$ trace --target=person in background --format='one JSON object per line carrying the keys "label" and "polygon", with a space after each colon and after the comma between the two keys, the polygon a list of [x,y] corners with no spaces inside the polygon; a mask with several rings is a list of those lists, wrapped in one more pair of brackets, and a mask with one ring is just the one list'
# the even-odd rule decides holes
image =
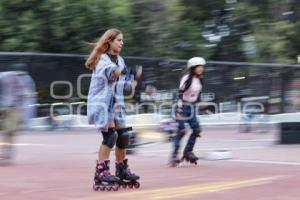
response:
{"label": "person in background", "polygon": [[18,63],[12,65],[12,70],[14,70],[17,74],[18,78],[20,81],[23,87],[23,91],[22,110],[22,115],[21,128],[24,130],[30,130],[31,128],[31,119],[36,117],[37,110],[36,107],[37,101],[37,97],[36,86],[34,81],[28,72],[28,65],[24,63]]}
{"label": "person in background", "polygon": [[0,105],[2,119],[3,139],[1,144],[0,155],[0,160],[12,160],[14,155],[14,148],[13,150],[14,143],[14,139],[17,131],[19,130],[22,119],[22,108],[24,97],[24,88],[20,80],[16,71],[12,71],[12,67],[8,71],[0,73]]}
{"label": "person in background", "polygon": [[[177,103],[176,112],[176,120],[178,124],[178,130],[173,142],[173,149],[171,157],[170,166],[177,166],[181,161],[185,160],[192,163],[197,164],[198,157],[193,153],[193,149],[196,142],[197,137],[200,137],[201,130],[200,125],[197,118],[197,109],[196,105],[199,101],[203,85],[202,78],[206,61],[201,57],[194,57],[188,60],[187,65],[188,73],[183,76],[180,81],[179,92]],[[178,155],[181,140],[186,133],[185,128],[185,123],[189,124],[192,130],[191,134],[184,149],[182,158],[179,160]]]}

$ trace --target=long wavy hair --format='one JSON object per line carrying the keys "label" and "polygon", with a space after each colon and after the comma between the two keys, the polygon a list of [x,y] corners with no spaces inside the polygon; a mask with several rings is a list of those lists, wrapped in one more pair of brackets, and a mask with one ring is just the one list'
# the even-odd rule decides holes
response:
{"label": "long wavy hair", "polygon": [[95,46],[93,50],[90,54],[88,58],[85,63],[86,68],[91,69],[91,70],[95,69],[96,65],[100,59],[102,54],[107,52],[109,50],[110,46],[109,47],[109,42],[113,41],[121,32],[120,30],[114,28],[112,29],[108,29],[100,38],[95,44]]}

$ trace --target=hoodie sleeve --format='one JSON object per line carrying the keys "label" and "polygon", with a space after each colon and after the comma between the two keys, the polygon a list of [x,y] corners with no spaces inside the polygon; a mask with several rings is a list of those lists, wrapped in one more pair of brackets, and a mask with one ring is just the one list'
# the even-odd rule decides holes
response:
{"label": "hoodie sleeve", "polygon": [[96,67],[96,75],[101,76],[101,75],[106,77],[108,81],[115,81],[117,78],[114,73],[114,72],[118,67],[117,65],[113,63],[109,60],[104,57],[101,57],[101,59],[98,63]]}

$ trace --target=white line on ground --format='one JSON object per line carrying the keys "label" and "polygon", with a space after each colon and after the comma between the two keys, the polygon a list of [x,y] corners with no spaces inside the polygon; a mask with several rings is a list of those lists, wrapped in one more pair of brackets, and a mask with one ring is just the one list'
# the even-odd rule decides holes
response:
{"label": "white line on ground", "polygon": [[[204,151],[208,151],[225,150],[242,150],[255,149],[259,149],[268,148],[264,146],[251,146],[249,147],[223,147],[207,148],[198,148],[194,150],[197,152]],[[153,150],[140,150],[139,153],[154,153],[169,152],[171,151],[171,147],[170,149]]]}
{"label": "white line on ground", "polygon": [[284,165],[300,166],[300,162],[293,162],[277,161],[270,161],[264,160],[266,161],[262,160],[247,160],[235,159],[233,160],[228,160],[226,161],[235,162],[242,162],[251,163],[266,164]]}

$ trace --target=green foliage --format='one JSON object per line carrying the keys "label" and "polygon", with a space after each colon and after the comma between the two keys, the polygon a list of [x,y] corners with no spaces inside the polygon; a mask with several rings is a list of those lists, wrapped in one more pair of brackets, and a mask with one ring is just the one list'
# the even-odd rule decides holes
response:
{"label": "green foliage", "polygon": [[[300,14],[300,2],[295,0],[288,1],[270,0],[263,1],[257,0],[246,0],[242,1],[228,0],[150,0],[146,1],[135,0],[1,0],[0,7],[0,51],[20,51],[66,53],[79,53],[88,54],[92,47],[87,43],[94,42],[107,28],[116,27],[124,33],[126,45],[122,55],[158,57],[187,58],[196,55],[203,56],[209,59],[220,60],[274,62],[295,62],[296,57],[299,53],[300,44],[299,37],[300,29],[298,21]],[[284,15],[288,11],[292,11],[292,15]]]}

